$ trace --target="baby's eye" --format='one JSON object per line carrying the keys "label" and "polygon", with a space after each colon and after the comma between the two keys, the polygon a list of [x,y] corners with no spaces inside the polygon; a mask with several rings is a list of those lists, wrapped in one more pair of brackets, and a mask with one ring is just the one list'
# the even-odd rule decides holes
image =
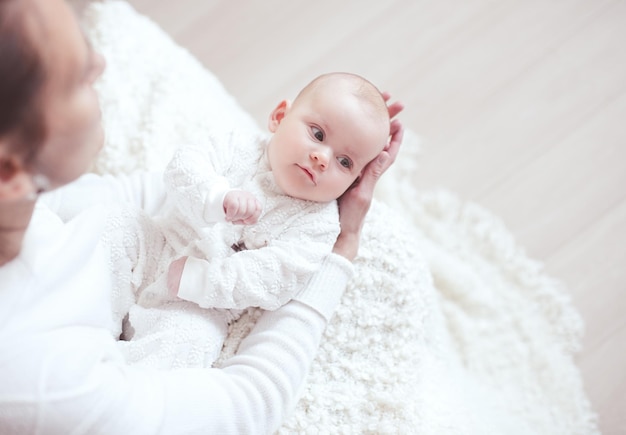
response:
{"label": "baby's eye", "polygon": [[352,168],[352,161],[347,157],[338,157],[337,159],[341,166],[348,169]]}
{"label": "baby's eye", "polygon": [[320,142],[324,140],[324,135],[323,131],[316,127],[311,127],[311,130],[315,138]]}

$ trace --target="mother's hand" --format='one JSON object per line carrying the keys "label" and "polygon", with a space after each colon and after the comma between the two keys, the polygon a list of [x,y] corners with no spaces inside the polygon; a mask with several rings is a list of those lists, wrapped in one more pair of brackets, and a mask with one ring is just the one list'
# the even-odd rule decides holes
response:
{"label": "mother's hand", "polygon": [[[338,199],[340,218],[341,231],[334,246],[333,251],[351,261],[355,258],[358,251],[360,236],[364,221],[372,200],[376,183],[385,171],[390,167],[397,157],[402,140],[404,130],[400,120],[392,119],[390,130],[390,140],[388,144],[380,154],[366,166],[359,180]],[[396,102],[388,105],[390,118],[394,118],[403,108],[402,103]],[[387,103],[390,97],[388,93],[382,93]]]}

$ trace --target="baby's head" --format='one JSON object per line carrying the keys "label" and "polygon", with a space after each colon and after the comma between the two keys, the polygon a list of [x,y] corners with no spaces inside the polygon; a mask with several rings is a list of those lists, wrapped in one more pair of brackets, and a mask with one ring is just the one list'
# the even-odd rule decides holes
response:
{"label": "baby's head", "polygon": [[345,73],[329,73],[316,78],[301,91],[293,102],[284,99],[272,112],[269,119],[269,129],[273,134],[268,147],[269,162],[276,182],[285,193],[296,198],[319,202],[326,202],[336,199],[348,189],[361,174],[366,165],[380,153],[388,143],[390,131],[390,121],[387,106],[379,90],[367,80],[357,75]]}

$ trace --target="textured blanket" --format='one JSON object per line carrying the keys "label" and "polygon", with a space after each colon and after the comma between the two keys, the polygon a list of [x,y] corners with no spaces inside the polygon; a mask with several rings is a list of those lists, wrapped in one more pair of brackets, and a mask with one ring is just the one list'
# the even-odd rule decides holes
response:
{"label": "textured blanket", "polygon": [[[396,165],[382,180],[364,230],[362,247],[356,262],[356,274],[328,328],[301,399],[279,433],[528,434],[593,434],[599,431],[572,357],[580,344],[582,322],[561,285],[543,273],[541,265],[527,257],[498,218],[473,203],[464,202],[445,191],[417,192],[411,178],[419,167],[419,138],[409,131]],[[123,2],[112,1],[91,5],[87,12],[87,26],[95,47],[107,58],[108,68],[99,84],[107,144],[94,170],[101,173],[117,173],[148,169],[163,169],[176,145],[198,141],[217,129],[259,129],[249,115],[240,108],[217,79],[186,51],[175,44],[161,29]],[[232,354],[259,314],[252,308],[232,327],[222,357]]]}

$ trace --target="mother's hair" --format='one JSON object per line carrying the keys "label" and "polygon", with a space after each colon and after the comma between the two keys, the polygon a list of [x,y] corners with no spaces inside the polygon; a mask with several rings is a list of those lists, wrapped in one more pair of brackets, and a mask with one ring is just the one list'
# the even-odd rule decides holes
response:
{"label": "mother's hair", "polygon": [[44,61],[33,41],[34,30],[41,24],[38,8],[29,0],[0,0],[0,139],[9,139],[3,142],[9,147],[9,151],[18,153],[26,164],[36,155],[45,138],[45,123],[41,103],[45,81],[45,68]]}

